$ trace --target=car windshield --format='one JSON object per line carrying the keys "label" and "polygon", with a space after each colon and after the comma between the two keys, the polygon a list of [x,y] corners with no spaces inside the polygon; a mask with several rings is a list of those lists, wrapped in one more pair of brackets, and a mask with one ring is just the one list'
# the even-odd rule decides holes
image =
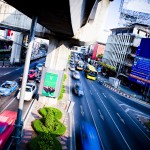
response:
{"label": "car windshield", "polygon": [[75,75],[79,75],[79,73],[78,72],[74,72]]}
{"label": "car windshield", "polygon": [[0,123],[0,134],[2,134],[6,129],[8,125],[7,123],[1,122]]}
{"label": "car windshield", "polygon": [[76,88],[78,90],[82,90],[82,87],[79,85],[77,85]]}
{"label": "car windshield", "polygon": [[44,65],[42,64],[38,64],[37,67],[42,67]]}
{"label": "car windshield", "polygon": [[26,87],[26,92],[31,92],[31,88],[30,87]]}
{"label": "car windshield", "polygon": [[97,72],[90,71],[88,74],[91,76],[96,77],[97,76]]}
{"label": "car windshield", "polygon": [[32,71],[29,71],[29,74],[34,74],[36,72]]}
{"label": "car windshield", "polygon": [[7,89],[11,88],[11,84],[5,83],[7,84],[3,84],[2,87],[5,88],[9,88]]}

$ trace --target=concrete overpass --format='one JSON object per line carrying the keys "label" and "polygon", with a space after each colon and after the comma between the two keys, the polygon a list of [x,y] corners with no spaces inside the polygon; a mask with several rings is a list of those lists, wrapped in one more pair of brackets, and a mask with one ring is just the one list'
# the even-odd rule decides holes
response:
{"label": "concrete overpass", "polygon": [[15,8],[30,18],[32,18],[34,14],[38,16],[38,23],[47,29],[51,31],[56,35],[59,36],[72,37],[77,31],[77,30],[85,24],[88,18],[91,11],[96,0],[62,0],[64,1],[56,0],[52,1],[44,0],[40,1],[34,0],[31,1],[31,0],[22,1],[18,0],[5,0],[7,3]]}
{"label": "concrete overpass", "polygon": [[[75,45],[84,45],[84,42],[91,42],[91,41],[95,42],[97,38],[100,33],[102,26],[104,26],[105,19],[107,15],[109,4],[111,0],[67,0],[63,1],[55,0],[54,2],[50,2],[47,0],[43,0],[42,3],[38,1],[34,0],[31,1],[27,0],[23,2],[19,0],[6,0],[6,3],[0,1],[0,29],[11,29],[20,33],[16,35],[15,42],[21,44],[24,34],[29,34],[32,18],[35,13],[38,17],[38,23],[36,27],[36,36],[39,37],[49,39],[51,35],[57,40],[64,40],[68,41],[69,47]],[[20,61],[21,46],[14,44],[12,53],[11,58],[11,63],[18,62]]]}

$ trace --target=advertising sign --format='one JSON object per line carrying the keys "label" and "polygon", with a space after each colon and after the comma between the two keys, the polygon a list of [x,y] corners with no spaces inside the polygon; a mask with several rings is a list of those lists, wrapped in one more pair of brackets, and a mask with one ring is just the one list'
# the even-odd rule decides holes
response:
{"label": "advertising sign", "polygon": [[129,76],[129,80],[130,80],[139,84],[147,86],[150,86],[150,59],[145,58],[141,57],[135,57],[134,63],[132,67],[131,74]]}
{"label": "advertising sign", "polygon": [[58,75],[56,74],[47,72],[45,75],[44,86],[43,85],[42,95],[45,96],[53,97],[55,93],[55,89],[57,84]]}
{"label": "advertising sign", "polygon": [[42,95],[43,96],[57,98],[59,96],[62,84],[63,76],[64,72],[60,70],[57,70],[49,69],[45,67],[44,66],[42,70],[41,81],[39,87],[38,94]]}

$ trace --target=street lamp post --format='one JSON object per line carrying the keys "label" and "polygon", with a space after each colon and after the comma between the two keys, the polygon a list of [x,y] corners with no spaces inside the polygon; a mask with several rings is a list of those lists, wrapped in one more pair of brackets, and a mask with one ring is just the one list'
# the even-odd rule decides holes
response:
{"label": "street lamp post", "polygon": [[37,22],[37,16],[34,16],[32,20],[32,22],[30,32],[30,39],[28,48],[27,52],[26,57],[24,68],[23,77],[21,89],[20,94],[19,107],[17,113],[17,118],[15,124],[15,130],[13,138],[14,140],[14,146],[16,149],[17,150],[19,144],[21,140],[22,126],[23,126],[22,115],[24,100],[25,90],[27,81],[28,73],[30,62],[32,50],[33,42],[35,34],[35,30]]}

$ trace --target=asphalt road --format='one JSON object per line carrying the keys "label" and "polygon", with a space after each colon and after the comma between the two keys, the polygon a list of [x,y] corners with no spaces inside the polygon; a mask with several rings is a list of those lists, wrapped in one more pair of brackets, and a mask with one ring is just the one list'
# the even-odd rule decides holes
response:
{"label": "asphalt road", "polygon": [[[19,102],[16,97],[18,92],[18,89],[21,87],[17,87],[19,88],[15,91],[9,96],[0,96],[0,112],[1,112],[6,109],[14,111],[17,111],[19,103]],[[0,84],[1,84],[7,80],[11,80],[10,81],[14,80],[18,82],[19,81],[19,77],[23,72],[24,67],[22,66],[23,67],[7,68],[0,68]],[[30,101],[28,102],[25,101],[24,103],[23,114],[24,115],[30,104]],[[34,67],[35,65],[36,64],[44,61],[44,58],[41,59],[31,63],[30,65],[30,69]]]}
{"label": "asphalt road", "polygon": [[[71,99],[75,102],[74,109],[74,117],[75,137],[74,137],[76,144],[76,150],[82,149],[81,146],[80,125],[82,120],[89,122],[94,125],[97,132],[102,149],[111,150],[120,150],[118,149],[124,150],[128,149],[139,150],[148,150],[150,147],[150,134],[138,120],[137,117],[140,116],[150,117],[150,107],[143,103],[131,100],[121,96],[100,84],[96,81],[93,81],[86,79],[83,73],[80,73],[81,77],[80,81],[81,81],[83,86],[85,95],[82,97],[78,97],[71,93]],[[71,91],[76,80],[71,79]]]}

